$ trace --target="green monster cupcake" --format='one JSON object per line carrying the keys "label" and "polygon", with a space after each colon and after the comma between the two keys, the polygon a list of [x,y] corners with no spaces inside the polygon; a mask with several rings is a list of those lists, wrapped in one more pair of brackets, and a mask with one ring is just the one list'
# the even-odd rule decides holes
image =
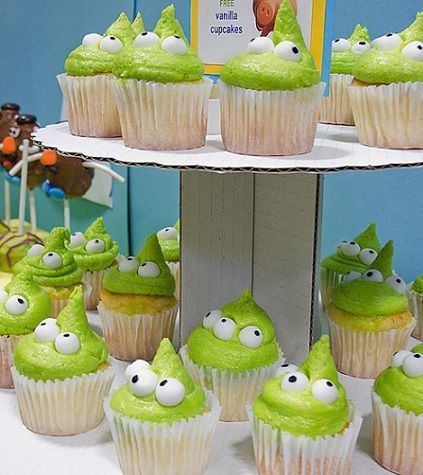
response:
{"label": "green monster cupcake", "polygon": [[128,383],[119,388],[105,402],[105,412],[110,425],[121,469],[124,474],[178,475],[201,474],[205,472],[213,442],[214,433],[219,419],[220,407],[216,398],[212,393],[205,391],[194,382],[177,355],[170,341],[163,339],[151,364],[144,360],[137,360],[126,368],[125,375]]}
{"label": "green monster cupcake", "polygon": [[174,226],[164,228],[157,232],[157,235],[163,255],[175,279],[176,286],[175,291],[175,296],[180,300],[180,223],[178,219]]}
{"label": "green monster cupcake", "polygon": [[98,425],[104,417],[103,406],[103,399],[109,392],[114,374],[110,365],[107,361],[108,355],[107,347],[101,337],[90,329],[84,307],[84,298],[82,285],[73,290],[68,304],[60,313],[56,320],[49,318],[42,321],[35,329],[34,333],[21,338],[13,353],[14,365],[12,372],[20,415],[25,426],[33,432],[51,435],[72,435],[90,430]]}
{"label": "green monster cupcake", "polygon": [[178,302],[174,295],[175,289],[175,281],[165,261],[156,235],[151,235],[147,239],[137,257],[130,256],[117,265],[106,271],[103,281],[103,288],[101,292],[101,300],[98,306],[99,314],[104,332],[104,336],[110,350],[111,355],[121,360],[132,361],[139,358],[148,360],[152,359],[163,337],[172,338],[178,306]]}
{"label": "green monster cupcake", "polygon": [[374,378],[389,364],[392,352],[405,349],[415,323],[409,308],[405,280],[392,272],[393,242],[389,241],[381,251],[376,259],[361,276],[354,273],[347,274],[344,281],[336,286],[332,294],[332,301],[328,309],[331,344],[338,370],[351,376],[365,378]]}
{"label": "green monster cupcake", "polygon": [[359,140],[362,144],[374,147],[404,149],[423,149],[423,118],[421,113],[423,106],[423,12],[419,12],[411,25],[399,34],[389,33],[372,41],[372,48],[359,58],[353,70],[354,80],[349,89],[350,98]]}
{"label": "green monster cupcake", "polygon": [[410,288],[408,293],[409,293],[410,304],[413,315],[416,320],[416,326],[414,330],[412,335],[419,340],[423,340],[423,275],[421,275],[415,279]]}
{"label": "green monster cupcake", "polygon": [[180,354],[185,365],[195,380],[214,392],[222,405],[221,421],[240,421],[247,420],[245,405],[255,399],[265,382],[273,373],[281,358],[281,352],[275,337],[273,324],[268,314],[254,302],[250,290],[245,290],[238,299],[206,314],[203,319],[202,326],[197,327],[189,336],[187,344],[181,348]]}
{"label": "green monster cupcake", "polygon": [[47,292],[34,282],[31,275],[28,271],[24,270],[19,274],[13,277],[12,281],[3,289],[0,288],[0,388],[13,388],[13,383],[10,369],[12,364],[12,356],[13,350],[23,335],[30,334],[40,322],[51,315],[51,303]]}
{"label": "green monster cupcake", "polygon": [[313,346],[308,356],[299,368],[292,365],[265,384],[261,393],[249,411],[257,469],[260,475],[269,475],[278,474],[283,475],[304,474],[325,475],[346,474],[351,472],[352,455],[361,425],[362,419],[347,399],[344,387],[339,382],[335,365],[330,350],[328,335],[324,335]]}
{"label": "green monster cupcake", "polygon": [[349,38],[338,38],[332,41],[332,46],[331,69],[329,96],[323,98],[320,122],[325,123],[347,125],[354,125],[354,120],[348,93],[348,89],[353,79],[352,75],[354,66],[361,54],[370,49],[370,37],[367,29],[358,24]]}
{"label": "green monster cupcake", "polygon": [[373,454],[376,461],[388,470],[395,473],[406,475],[422,474],[423,460],[422,440],[423,436],[423,344],[421,343],[409,351],[400,351],[393,355],[391,365],[380,374],[375,381],[372,393],[373,417]]}

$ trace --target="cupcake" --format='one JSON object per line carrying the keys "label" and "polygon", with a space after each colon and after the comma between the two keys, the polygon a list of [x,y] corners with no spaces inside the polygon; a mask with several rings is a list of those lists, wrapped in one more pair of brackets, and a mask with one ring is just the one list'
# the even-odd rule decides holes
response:
{"label": "cupcake", "polygon": [[173,227],[167,227],[158,231],[157,235],[164,258],[172,273],[175,279],[176,286],[175,291],[175,295],[179,301],[180,295],[180,229],[179,218]]}
{"label": "cupcake", "polygon": [[128,147],[151,150],[177,150],[198,148],[204,145],[206,136],[208,104],[212,83],[211,79],[203,77],[204,67],[198,55],[191,49],[180,24],[175,18],[174,6],[170,4],[163,12],[153,32],[144,32],[122,50],[114,63],[112,72],[117,79],[111,83],[118,108],[124,143]]}
{"label": "cupcake", "polygon": [[355,125],[348,93],[348,89],[353,79],[352,73],[356,62],[360,55],[370,48],[370,37],[367,29],[358,24],[355,28],[351,36],[347,39],[341,38],[335,39],[332,43],[331,70],[329,96],[323,98],[320,122],[332,124],[351,125]]}
{"label": "cupcake", "polygon": [[220,407],[217,400],[213,394],[202,390],[200,386],[194,383],[177,355],[168,339],[163,339],[150,366],[147,361],[138,360],[129,365],[125,373],[128,383],[116,390],[105,402],[105,412],[110,425],[117,452],[120,467],[124,475],[146,474],[151,475],[199,475],[205,472],[212,446],[215,431],[219,417]]}
{"label": "cupcake", "polygon": [[376,258],[381,247],[376,231],[376,223],[371,223],[368,228],[359,235],[352,241],[343,241],[338,245],[335,253],[327,257],[321,262],[320,279],[320,290],[323,309],[326,311],[330,303],[333,289],[340,283],[345,275],[352,272],[356,275],[361,274],[369,267]]}
{"label": "cupcake", "polygon": [[330,351],[328,335],[324,335],[315,343],[306,359],[299,368],[291,365],[283,372],[266,383],[260,395],[249,410],[249,416],[252,429],[254,450],[258,474],[263,475],[292,475],[296,474],[331,475],[342,475],[351,473],[352,456],[362,421],[361,417],[347,399],[344,387],[339,382],[335,365]]}
{"label": "cupcake", "polygon": [[13,388],[11,371],[12,357],[13,350],[16,345],[22,336],[32,332],[37,325],[51,314],[51,304],[48,294],[33,281],[31,274],[27,271],[24,271],[14,277],[11,282],[3,289],[0,288],[0,388]]}
{"label": "cupcake", "polygon": [[119,17],[106,31],[103,36],[96,33],[91,33],[84,36],[82,44],[71,52],[65,62],[65,73],[58,75],[57,78],[66,102],[70,133],[76,135],[94,137],[113,137],[121,135],[121,131],[118,112],[109,85],[113,65],[119,51],[134,40],[137,34],[144,30],[140,16],[138,16],[132,25],[125,14],[121,13]]}
{"label": "cupcake", "polygon": [[343,282],[336,286],[332,294],[332,301],[328,309],[329,323],[332,349],[338,370],[350,376],[365,378],[375,378],[383,368],[389,365],[392,352],[405,349],[410,335],[415,325],[415,321],[412,317],[406,292],[406,284],[402,278],[392,272],[393,242],[389,241],[381,251],[376,259],[361,276],[354,272],[346,275]]}
{"label": "cupcake", "polygon": [[177,300],[174,296],[175,288],[175,281],[165,261],[156,235],[150,235],[137,257],[129,257],[107,271],[104,276],[100,302],[98,306],[99,314],[104,333],[104,337],[110,350],[111,355],[121,360],[132,361],[139,358],[147,360],[152,359],[161,341],[164,337],[172,338],[178,306]]}
{"label": "cupcake", "polygon": [[110,365],[107,361],[108,353],[105,343],[89,326],[83,304],[84,298],[82,285],[73,290],[68,304],[60,313],[56,320],[49,318],[39,324],[33,333],[22,338],[15,348],[13,356],[14,362],[12,373],[20,415],[25,426],[33,432],[50,435],[72,435],[90,430],[97,426],[104,418],[103,399],[109,392],[114,374]]}
{"label": "cupcake", "polygon": [[422,115],[423,101],[423,12],[419,12],[413,24],[400,33],[389,33],[373,41],[372,48],[359,58],[353,70],[354,80],[349,89],[350,99],[358,135],[359,142],[364,145],[375,147],[401,149],[423,149],[423,119]]}
{"label": "cupcake", "polygon": [[413,315],[416,320],[416,326],[414,330],[412,335],[419,340],[423,340],[423,274],[415,279],[411,286],[409,290],[409,296],[411,304],[411,308]]}
{"label": "cupcake", "polygon": [[276,17],[273,38],[259,37],[252,40],[248,45],[245,52],[231,59],[222,67],[220,87],[222,137],[225,148],[231,152],[254,155],[292,155],[310,152],[313,146],[325,84],[320,82],[320,75],[306,46],[293,8],[289,0],[283,0]]}
{"label": "cupcake", "polygon": [[401,351],[393,355],[391,365],[380,374],[375,381],[372,393],[373,419],[373,454],[376,461],[388,470],[401,475],[423,475],[423,344],[419,344],[410,351]]}
{"label": "cupcake", "polygon": [[85,309],[90,310],[97,309],[97,305],[100,299],[100,292],[102,288],[103,277],[106,270],[114,263],[119,251],[118,245],[107,232],[103,222],[103,218],[99,217],[86,229],[85,233],[78,232],[71,234],[68,247],[72,252],[79,268],[83,270],[83,281],[91,291],[87,297],[85,303]]}
{"label": "cupcake", "polygon": [[244,405],[252,402],[260,392],[263,385],[273,373],[281,358],[281,352],[275,337],[273,324],[268,314],[254,302],[250,291],[245,290],[238,299],[225,305],[220,309],[212,310],[204,316],[202,326],[197,327],[189,336],[187,344],[181,348],[180,354],[186,367],[195,380],[199,382],[206,388],[212,390],[219,400],[222,406],[221,421],[244,421],[248,419]]}

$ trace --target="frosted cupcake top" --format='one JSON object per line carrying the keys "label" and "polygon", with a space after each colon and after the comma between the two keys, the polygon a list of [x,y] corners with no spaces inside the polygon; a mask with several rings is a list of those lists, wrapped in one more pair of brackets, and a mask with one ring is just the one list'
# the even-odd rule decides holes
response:
{"label": "frosted cupcake top", "polygon": [[253,299],[250,290],[245,290],[238,299],[223,306],[219,309],[210,311],[204,316],[202,326],[197,327],[190,335],[188,339],[188,352],[191,359],[195,364],[237,372],[270,365],[277,361],[279,357],[279,348],[275,337],[273,324],[269,316]]}
{"label": "frosted cupcake top", "polygon": [[338,38],[332,41],[331,73],[340,74],[347,74],[352,75],[354,67],[360,55],[370,49],[370,37],[367,28],[363,27],[359,24],[358,24],[351,35],[348,39],[342,38]]}
{"label": "frosted cupcake top", "polygon": [[162,252],[165,260],[171,262],[178,262],[180,259],[179,222],[179,218],[173,227],[168,227],[164,228],[157,232],[157,235]]}
{"label": "frosted cupcake top", "polygon": [[413,283],[411,288],[414,292],[418,293],[423,294],[423,275],[421,275],[415,279]]}
{"label": "frosted cupcake top", "polygon": [[305,44],[301,29],[298,23],[295,12],[289,0],[283,0],[277,13],[272,40],[268,37],[260,37],[252,39],[248,45],[245,52],[232,58],[221,69],[221,80],[227,84],[243,88],[257,90],[293,90],[318,84],[320,80],[320,74],[315,65],[312,57]]}

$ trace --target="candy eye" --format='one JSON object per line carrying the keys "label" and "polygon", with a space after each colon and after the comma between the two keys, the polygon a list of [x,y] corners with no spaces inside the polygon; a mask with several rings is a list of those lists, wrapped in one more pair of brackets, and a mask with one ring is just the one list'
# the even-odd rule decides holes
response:
{"label": "candy eye", "polygon": [[104,241],[100,239],[93,239],[89,241],[88,241],[85,247],[86,251],[91,254],[95,254],[100,253],[104,251],[106,246]]}
{"label": "candy eye", "polygon": [[408,355],[413,354],[409,351],[405,350],[401,350],[394,353],[394,354],[392,358],[391,365],[392,368],[396,368],[401,366],[402,365],[404,360]]}
{"label": "candy eye", "polygon": [[409,59],[416,61],[423,61],[423,42],[419,41],[414,41],[406,45],[402,50],[402,54]]}
{"label": "candy eye", "polygon": [[392,275],[385,280],[386,283],[396,291],[399,293],[405,293],[407,288],[405,281],[400,277],[396,275]]}
{"label": "candy eye", "polygon": [[327,379],[321,379],[314,382],[311,387],[311,391],[313,396],[320,401],[329,404],[331,404],[335,402],[338,396],[338,389],[333,382]]}
{"label": "candy eye", "polygon": [[223,317],[216,321],[213,327],[213,332],[216,337],[221,340],[225,341],[229,341],[232,337],[234,333],[236,327],[235,322],[231,319],[227,317]]}
{"label": "candy eye", "polygon": [[15,315],[20,315],[24,313],[28,309],[29,305],[26,299],[20,295],[12,295],[5,301],[4,306],[5,310],[10,314]]}
{"label": "candy eye", "polygon": [[42,259],[43,263],[48,267],[52,269],[57,269],[61,267],[62,263],[62,259],[60,255],[54,252],[50,252],[46,254],[45,254]]}
{"label": "candy eye", "polygon": [[101,35],[97,33],[89,33],[84,36],[82,40],[82,46],[88,47],[94,45],[103,39],[102,35]]}
{"label": "candy eye", "polygon": [[367,271],[362,275],[363,280],[373,282],[383,282],[384,280],[382,275],[380,271],[376,269],[372,269]]}
{"label": "candy eye", "polygon": [[118,268],[120,272],[129,272],[134,270],[138,268],[139,264],[138,260],[133,256],[130,256],[120,262]]}
{"label": "candy eye", "polygon": [[76,353],[80,348],[80,342],[78,336],[72,333],[66,332],[57,335],[55,342],[55,347],[57,352],[63,354],[67,354],[65,355]]}
{"label": "candy eye", "polygon": [[147,361],[139,359],[128,365],[125,371],[125,377],[128,382],[130,382],[133,376],[134,376],[142,371],[146,370],[150,368],[150,364]]}
{"label": "candy eye", "polygon": [[366,265],[371,265],[374,261],[378,255],[376,251],[372,249],[368,248],[366,248],[361,250],[359,254],[359,258],[362,263]]}
{"label": "candy eye", "polygon": [[348,273],[344,275],[343,280],[344,283],[352,282],[352,281],[356,280],[362,276],[360,272],[354,271],[349,271]]}
{"label": "candy eye", "polygon": [[39,256],[44,250],[45,249],[43,245],[39,244],[35,244],[29,248],[27,252],[27,256],[31,258]]}
{"label": "candy eye", "polygon": [[86,240],[82,232],[74,232],[76,233],[72,233],[70,237],[69,248],[76,248],[81,246],[85,244]]}
{"label": "candy eye", "polygon": [[188,49],[187,45],[185,43],[179,36],[175,35],[176,36],[171,36],[163,40],[161,44],[161,48],[168,53],[173,54],[179,55],[183,55],[187,53]]}
{"label": "candy eye", "polygon": [[342,38],[339,38],[332,41],[332,51],[335,52],[342,52],[350,50],[351,46],[350,42],[346,39]]}
{"label": "candy eye", "polygon": [[52,318],[48,318],[44,320],[35,328],[34,333],[36,340],[40,342],[49,342],[54,341],[60,332],[60,330],[57,324],[56,319]]}
{"label": "candy eye", "polygon": [[359,41],[352,46],[351,51],[356,54],[360,55],[367,51],[371,48],[370,44],[366,41]]}
{"label": "candy eye", "polygon": [[342,254],[348,257],[354,257],[359,255],[360,251],[361,250],[359,245],[354,241],[346,242],[348,241],[343,241],[343,242],[339,244],[338,248]]}
{"label": "candy eye", "polygon": [[0,288],[0,303],[8,297],[8,294],[4,289]]}
{"label": "candy eye", "polygon": [[130,382],[131,389],[133,393],[137,396],[143,397],[148,396],[154,392],[157,386],[158,380],[158,375],[149,369],[145,369],[138,372],[131,377]]}
{"label": "candy eye", "polygon": [[173,378],[166,378],[161,381],[156,388],[155,395],[157,400],[162,406],[171,407],[176,406],[182,402],[185,396],[185,388],[183,384],[178,380]]}
{"label": "candy eye", "polygon": [[292,364],[284,363],[277,368],[274,373],[274,377],[278,377],[288,372],[295,372],[299,369],[298,368],[296,365]]}
{"label": "candy eye", "polygon": [[14,138],[18,138],[21,132],[21,129],[17,127],[10,127],[9,130],[9,136],[13,137]]}
{"label": "candy eye", "polygon": [[100,49],[105,52],[112,54],[116,54],[120,52],[121,51],[123,47],[122,43],[117,37],[113,36],[106,36],[108,37],[103,38],[100,43]]}
{"label": "candy eye", "polygon": [[423,376],[423,354],[417,353],[412,353],[404,358],[402,365],[403,370],[406,375],[410,377],[418,377]]}
{"label": "candy eye", "polygon": [[252,39],[247,46],[246,53],[253,54],[261,54],[271,52],[273,52],[275,48],[273,42],[270,38],[266,37],[258,37]]}
{"label": "candy eye", "polygon": [[203,323],[203,328],[209,329],[213,327],[217,321],[221,318],[222,314],[221,310],[220,309],[216,309],[209,312],[204,316],[202,324]]}
{"label": "candy eye", "polygon": [[275,52],[278,56],[287,61],[291,61],[296,62],[300,61],[302,56],[298,46],[294,43],[290,41],[281,41],[275,48]]}
{"label": "candy eye", "polygon": [[381,51],[388,51],[392,50],[396,48],[400,45],[402,41],[400,36],[398,34],[394,33],[389,33],[381,37],[377,38],[371,42],[371,46],[376,48]]}
{"label": "candy eye", "polygon": [[177,230],[172,227],[168,227],[161,230],[157,232],[157,237],[162,240],[174,240],[178,238],[179,234]]}
{"label": "candy eye", "polygon": [[155,278],[159,277],[160,273],[160,268],[155,262],[149,261],[142,263],[141,265],[138,269],[138,274],[143,277],[150,278]]}
{"label": "candy eye", "polygon": [[135,47],[140,48],[150,47],[156,45],[160,40],[159,36],[153,32],[144,32],[136,36],[134,43],[133,43]]}
{"label": "candy eye", "polygon": [[247,326],[240,331],[238,335],[239,340],[241,344],[249,348],[258,348],[262,344],[264,337],[262,331],[258,327],[254,326]]}
{"label": "candy eye", "polygon": [[281,384],[281,388],[289,392],[300,392],[306,389],[309,383],[307,376],[304,373],[297,371],[293,372],[286,373],[282,379]]}

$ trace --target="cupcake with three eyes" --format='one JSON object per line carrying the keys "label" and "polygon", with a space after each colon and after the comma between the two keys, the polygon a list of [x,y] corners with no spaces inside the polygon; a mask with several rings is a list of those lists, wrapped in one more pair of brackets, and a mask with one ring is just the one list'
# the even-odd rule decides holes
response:
{"label": "cupcake with three eyes", "polygon": [[214,393],[218,398],[222,406],[221,421],[247,421],[245,406],[256,398],[264,384],[274,372],[282,357],[281,351],[276,340],[272,321],[269,316],[253,299],[250,290],[245,290],[238,299],[208,313],[204,316],[202,325],[198,327],[190,334],[187,344],[181,348],[180,355],[186,367],[195,380]]}
{"label": "cupcake with three eyes", "polygon": [[423,475],[423,346],[422,342],[410,351],[400,351],[393,355],[391,366],[387,368],[376,378],[372,392],[373,420],[373,456],[377,462],[391,472],[404,475]]}
{"label": "cupcake with three eyes", "polygon": [[423,103],[423,12],[419,12],[413,23],[399,34],[389,33],[372,41],[372,48],[359,58],[353,70],[354,80],[349,89],[349,94],[360,144],[375,147],[401,149],[423,149],[423,117],[422,113]]}
{"label": "cupcake with three eyes", "polygon": [[272,39],[264,36],[253,39],[247,46],[245,52],[232,58],[222,67],[220,84],[221,118],[222,137],[225,148],[231,152],[254,155],[291,155],[307,153],[312,150],[325,84],[320,82],[320,74],[306,45],[293,8],[289,0],[283,0],[277,13]]}
{"label": "cupcake with three eyes", "polygon": [[381,247],[376,230],[376,224],[372,223],[360,234],[351,241],[342,241],[337,247],[336,252],[328,256],[321,262],[320,279],[320,290],[323,308],[326,311],[330,303],[333,290],[343,279],[345,275],[352,272],[352,275],[361,275],[376,258]]}
{"label": "cupcake with three eyes", "polygon": [[85,307],[88,310],[95,310],[100,299],[100,294],[102,287],[103,278],[105,271],[115,263],[119,250],[118,245],[107,232],[103,222],[103,218],[99,217],[88,227],[84,233],[78,232],[71,234],[68,247],[72,252],[79,268],[83,270],[83,281],[92,291],[86,296]]}
{"label": "cupcake with three eyes", "polygon": [[349,38],[337,38],[332,43],[331,70],[329,96],[323,98],[320,122],[332,124],[350,125],[354,125],[354,120],[348,93],[348,89],[353,79],[352,73],[356,62],[361,54],[370,49],[370,37],[367,29],[358,24]]}
{"label": "cupcake with three eyes", "polygon": [[47,292],[34,282],[31,275],[28,271],[24,270],[19,274],[13,277],[12,281],[3,289],[0,288],[0,388],[12,388],[13,384],[11,372],[12,358],[13,350],[22,336],[31,333],[40,322],[51,316],[51,303]]}
{"label": "cupcake with three eyes", "polygon": [[165,337],[172,339],[178,307],[178,302],[174,295],[175,289],[175,280],[165,261],[156,234],[149,236],[138,255],[129,257],[107,271],[104,276],[100,302],[98,306],[99,314],[104,333],[104,337],[110,350],[111,355],[121,360],[132,361],[139,358],[148,360],[152,359],[161,341]]}
{"label": "cupcake with three eyes", "polygon": [[408,292],[410,301],[411,308],[413,315],[416,320],[416,326],[414,330],[412,335],[419,340],[423,340],[423,275],[419,275],[414,281],[410,287]]}
{"label": "cupcake with three eyes", "polygon": [[174,226],[161,229],[157,234],[159,242],[164,258],[172,273],[175,279],[176,288],[175,289],[175,296],[180,300],[180,224],[178,219]]}
{"label": "cupcake with three eyes", "polygon": [[160,475],[165,473],[169,475],[199,475],[205,472],[213,443],[214,434],[219,420],[220,406],[215,396],[195,383],[184,367],[168,339],[163,339],[151,364],[144,360],[137,360],[126,368],[125,374],[127,383],[115,391],[105,402],[105,412],[110,425],[118,456],[120,468],[125,475],[147,474],[152,475]]}
{"label": "cupcake with three eyes", "polygon": [[33,333],[22,338],[17,345],[13,353],[14,365],[12,372],[20,415],[25,426],[33,432],[50,435],[72,435],[90,430],[97,426],[104,418],[103,399],[109,392],[114,374],[112,367],[108,362],[108,351],[103,339],[90,328],[84,308],[84,298],[82,285],[73,290],[68,304],[60,313],[56,319],[47,318],[38,325]]}
{"label": "cupcake with three eyes", "polygon": [[180,24],[175,17],[174,5],[170,5],[163,10],[160,18],[153,32],[143,32],[127,45],[118,56],[113,66],[113,73],[116,78],[112,86],[119,112],[123,139],[126,146],[150,150],[180,150],[197,148],[203,146],[205,142],[207,123],[208,101],[213,83],[209,78],[203,77],[204,67],[199,57],[191,48]]}
{"label": "cupcake with three eyes", "polygon": [[375,378],[383,368],[389,365],[392,352],[405,349],[410,335],[415,325],[415,321],[409,309],[409,304],[406,292],[406,284],[402,278],[394,274],[392,268],[393,242],[389,241],[381,251],[376,259],[362,275],[353,272],[346,275],[343,282],[336,286],[332,294],[332,301],[328,309],[331,343],[332,349],[338,370],[350,376],[365,378]]}
{"label": "cupcake with three eyes", "polygon": [[313,346],[308,356],[298,369],[295,365],[288,365],[265,384],[260,395],[249,409],[249,416],[252,429],[254,449],[257,469],[260,475],[291,475],[295,474],[338,475],[351,473],[352,458],[356,441],[361,427],[362,419],[346,396],[345,389],[339,382],[336,368],[330,350],[328,335],[324,335]]}

